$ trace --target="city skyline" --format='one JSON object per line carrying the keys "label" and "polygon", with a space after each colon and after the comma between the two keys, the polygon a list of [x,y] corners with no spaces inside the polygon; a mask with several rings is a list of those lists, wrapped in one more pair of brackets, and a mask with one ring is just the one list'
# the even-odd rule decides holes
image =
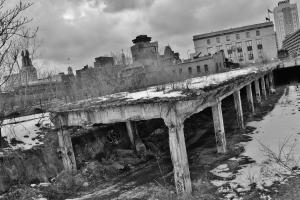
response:
{"label": "city skyline", "polygon": [[[176,51],[180,52],[181,57],[186,58],[188,53],[194,52],[192,37],[194,35],[229,28],[257,23],[264,22],[267,15],[267,9],[272,9],[277,5],[277,1],[268,0],[263,2],[258,0],[250,1],[243,0],[238,2],[232,0],[214,1],[198,1],[194,0],[186,2],[166,0],[162,1],[152,0],[137,1],[133,0],[127,1],[103,1],[99,0],[77,1],[63,0],[58,6],[54,1],[38,0],[33,0],[34,5],[27,11],[33,18],[33,23],[39,26],[39,39],[42,41],[39,49],[40,55],[39,59],[33,61],[43,68],[49,67],[59,71],[66,71],[69,63],[75,69],[81,68],[86,64],[92,65],[94,58],[103,55],[110,55],[110,52],[121,52],[123,48],[125,52],[129,52],[129,49],[132,44],[131,40],[140,34],[146,34],[151,35],[154,41],[158,41],[162,48],[169,44]],[[299,0],[295,0],[291,3],[299,3]],[[243,8],[243,15],[238,16]],[[169,8],[172,3],[172,9]]]}
{"label": "city skyline", "polygon": [[287,0],[279,2],[277,7],[274,8],[274,13],[273,11],[274,16],[275,26],[277,35],[278,47],[280,50],[282,47],[282,43],[286,36],[292,34],[299,29],[299,18],[298,13],[297,4],[290,3],[290,0]]}

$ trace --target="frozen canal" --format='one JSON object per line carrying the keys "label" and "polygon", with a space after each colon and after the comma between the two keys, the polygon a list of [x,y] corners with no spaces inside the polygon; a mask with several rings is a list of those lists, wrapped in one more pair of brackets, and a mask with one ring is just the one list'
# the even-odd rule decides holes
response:
{"label": "frozen canal", "polygon": [[246,158],[255,161],[254,163],[244,165],[237,173],[231,173],[227,164],[220,165],[211,172],[220,178],[217,180],[213,180],[212,183],[219,187],[219,191],[225,194],[226,198],[224,199],[242,199],[242,197],[238,197],[237,193],[242,193],[251,189],[251,186],[255,186],[262,190],[262,199],[270,199],[267,194],[269,189],[275,182],[283,183],[286,177],[297,173],[297,167],[299,167],[300,151],[300,86],[289,86],[271,112],[260,121],[249,122],[247,125],[255,128],[254,134],[250,136],[254,139],[248,142],[239,144],[244,146],[245,152],[240,156],[230,160],[239,162]]}

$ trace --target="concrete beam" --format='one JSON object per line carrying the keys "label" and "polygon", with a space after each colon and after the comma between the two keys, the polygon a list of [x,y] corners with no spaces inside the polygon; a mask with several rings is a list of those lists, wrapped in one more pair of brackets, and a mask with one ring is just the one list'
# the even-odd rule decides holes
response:
{"label": "concrete beam", "polygon": [[234,103],[236,112],[237,122],[239,128],[243,129],[245,128],[244,124],[243,115],[242,105],[240,93],[240,90],[236,90],[238,91],[235,91],[233,95],[234,97]]}
{"label": "concrete beam", "polygon": [[63,163],[64,169],[68,171],[76,171],[77,169],[76,163],[75,156],[71,139],[70,132],[67,130],[59,129],[57,133],[58,134],[59,148],[58,150],[61,156]]}
{"label": "concrete beam", "polygon": [[260,78],[262,93],[262,95],[265,100],[267,99],[266,85],[264,77],[262,77]]}
{"label": "concrete beam", "polygon": [[221,102],[218,102],[216,105],[212,106],[212,110],[214,126],[216,140],[217,150],[218,153],[226,153],[227,150],[226,145],[226,141],[224,125],[223,119]]}
{"label": "concrete beam", "polygon": [[255,80],[255,87],[256,99],[259,104],[261,104],[261,96],[259,82],[258,80]]}
{"label": "concrete beam", "polygon": [[190,176],[188,160],[184,135],[184,120],[179,117],[176,112],[172,109],[171,109],[168,115],[164,120],[169,130],[169,143],[171,156],[173,164],[174,172],[174,177],[177,194],[185,196],[185,197],[190,195],[192,191],[192,188]]}
{"label": "concrete beam", "polygon": [[254,113],[255,111],[253,97],[252,89],[252,85],[251,83],[247,85],[246,88],[247,96],[247,100],[248,106],[251,112]]}

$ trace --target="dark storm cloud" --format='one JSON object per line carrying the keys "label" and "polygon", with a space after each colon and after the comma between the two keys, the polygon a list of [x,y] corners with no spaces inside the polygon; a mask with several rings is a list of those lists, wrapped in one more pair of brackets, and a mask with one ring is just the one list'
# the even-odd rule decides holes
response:
{"label": "dark storm cloud", "polygon": [[271,9],[277,4],[272,0],[172,0],[31,0],[36,3],[30,10],[29,14],[34,18],[34,23],[40,26],[39,36],[43,41],[41,49],[41,58],[50,61],[67,65],[68,58],[71,58],[71,63],[77,68],[81,67],[85,64],[92,64],[95,57],[103,55],[108,55],[112,52],[119,52],[123,49],[128,50],[131,44],[131,40],[139,34],[147,34],[155,40],[159,41],[161,47],[170,43],[174,50],[178,51],[186,58],[187,51],[192,52],[193,48],[192,35],[243,25],[265,22],[266,11],[269,7]]}
{"label": "dark storm cloud", "polygon": [[104,3],[106,6],[104,10],[104,11],[111,12],[117,12],[125,10],[131,10],[145,8],[150,6],[153,4],[154,0],[104,0]]}

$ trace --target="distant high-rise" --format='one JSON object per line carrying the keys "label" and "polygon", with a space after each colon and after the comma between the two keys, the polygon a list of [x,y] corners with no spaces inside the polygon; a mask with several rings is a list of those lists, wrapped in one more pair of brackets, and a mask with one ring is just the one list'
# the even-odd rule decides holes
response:
{"label": "distant high-rise", "polygon": [[286,1],[281,1],[279,2],[277,7],[274,8],[274,16],[276,31],[278,44],[278,48],[281,49],[282,47],[282,43],[286,36],[291,34],[293,33],[300,28],[299,25],[299,20],[297,6],[296,4],[292,4],[291,5],[290,0],[284,0]]}

